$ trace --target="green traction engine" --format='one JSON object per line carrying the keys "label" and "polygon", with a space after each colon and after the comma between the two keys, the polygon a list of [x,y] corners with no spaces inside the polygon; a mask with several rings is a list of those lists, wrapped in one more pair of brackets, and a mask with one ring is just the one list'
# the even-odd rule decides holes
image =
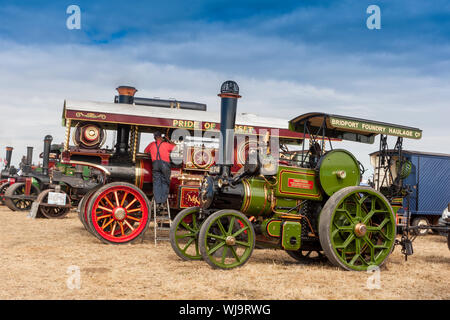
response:
{"label": "green traction engine", "polygon": [[[396,234],[396,220],[390,201],[380,192],[370,187],[360,185],[363,168],[353,155],[345,150],[332,148],[331,141],[348,140],[372,144],[377,134],[410,135],[414,138],[420,138],[421,131],[413,128],[320,113],[311,113],[300,116],[290,121],[290,130],[301,132],[310,140],[310,148],[297,153],[295,157],[285,157],[281,150],[279,158],[273,157],[268,146],[263,143],[250,150],[243,168],[233,176],[230,172],[230,167],[234,144],[233,130],[239,93],[238,85],[232,81],[226,81],[221,88],[221,146],[218,166],[210,171],[203,179],[200,191],[200,207],[186,208],[175,217],[170,230],[171,245],[178,256],[185,260],[204,260],[214,268],[228,269],[241,266],[247,262],[255,248],[271,248],[284,250],[292,257],[302,262],[327,259],[334,265],[347,270],[367,270],[369,266],[381,266],[393,250]],[[330,143],[329,151],[324,152],[325,142]]]}

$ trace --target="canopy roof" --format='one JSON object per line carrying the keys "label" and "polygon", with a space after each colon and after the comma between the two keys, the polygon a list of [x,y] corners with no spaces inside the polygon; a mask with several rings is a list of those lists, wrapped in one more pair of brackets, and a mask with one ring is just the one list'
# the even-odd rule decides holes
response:
{"label": "canopy roof", "polygon": [[[71,126],[75,126],[81,122],[89,121],[101,123],[107,128],[112,129],[116,128],[117,124],[125,124],[136,125],[140,127],[140,131],[146,131],[151,132],[160,129],[180,129],[210,131],[208,130],[218,131],[220,128],[220,113],[216,112],[202,111],[148,106],[129,104],[110,103],[87,101],[83,101],[65,100],[63,112],[63,125],[66,126],[66,120],[71,120]],[[235,132],[238,134],[264,134],[269,128],[271,136],[278,136],[282,139],[284,143],[291,143],[300,144],[303,138],[303,133],[291,131],[289,129],[289,122],[285,119],[262,117],[253,114],[241,113],[236,115],[236,123]]]}
{"label": "canopy roof", "polygon": [[345,116],[322,113],[315,112],[301,115],[289,121],[289,126],[290,130],[307,134],[322,135],[326,137],[365,143],[373,143],[376,135],[380,134],[400,137],[404,138],[419,139],[422,137],[422,130],[416,128],[393,124]]}

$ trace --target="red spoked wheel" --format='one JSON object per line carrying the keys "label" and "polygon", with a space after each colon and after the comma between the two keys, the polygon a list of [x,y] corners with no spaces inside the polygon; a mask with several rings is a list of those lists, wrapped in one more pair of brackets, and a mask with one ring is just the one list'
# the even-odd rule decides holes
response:
{"label": "red spoked wheel", "polygon": [[90,229],[94,235],[105,243],[120,244],[132,242],[142,236],[149,224],[150,220],[150,204],[145,194],[137,187],[129,183],[115,182],[106,185],[97,190],[92,196],[88,205],[87,216]]}

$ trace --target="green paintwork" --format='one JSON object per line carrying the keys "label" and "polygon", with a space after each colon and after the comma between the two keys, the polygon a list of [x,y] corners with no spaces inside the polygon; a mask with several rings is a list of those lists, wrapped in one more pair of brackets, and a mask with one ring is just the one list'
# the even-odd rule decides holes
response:
{"label": "green paintwork", "polygon": [[240,209],[240,211],[247,215],[252,216],[263,215],[267,215],[271,213],[271,204],[270,200],[271,192],[271,187],[266,181],[261,178],[253,178],[243,181],[244,189],[244,200]]}
{"label": "green paintwork", "polygon": [[[296,250],[300,249],[301,243],[301,225],[299,222],[293,221],[285,221],[283,224],[282,241],[282,245],[283,249],[288,250]],[[294,239],[295,239],[294,243],[290,243]]]}
{"label": "green paintwork", "polygon": [[301,199],[322,200],[322,195],[316,181],[316,172],[311,169],[299,168],[284,166],[279,166],[278,168],[277,179],[278,183],[275,187],[275,197],[285,197],[293,199]]}
{"label": "green paintwork", "polygon": [[[330,196],[342,188],[350,186],[356,186],[360,184],[360,173],[358,161],[356,159],[351,153],[345,150],[336,149],[326,153],[325,155],[321,157],[319,164],[319,178],[321,187],[326,194]],[[345,171],[345,177],[343,177],[339,174]]]}
{"label": "green paintwork", "polygon": [[281,233],[281,220],[277,219],[265,219],[262,224],[261,226],[261,230],[263,235],[268,238],[273,237],[279,237]]}
{"label": "green paintwork", "polygon": [[[389,256],[393,244],[395,240],[396,230],[395,218],[393,217],[389,203],[374,190],[362,189],[347,194],[337,205],[332,216],[332,222],[329,229],[330,235],[330,240],[336,255],[340,261],[350,269],[361,271],[366,270],[371,265],[380,265]],[[364,223],[367,227],[367,233],[361,237],[356,234],[355,228],[358,223]]]}

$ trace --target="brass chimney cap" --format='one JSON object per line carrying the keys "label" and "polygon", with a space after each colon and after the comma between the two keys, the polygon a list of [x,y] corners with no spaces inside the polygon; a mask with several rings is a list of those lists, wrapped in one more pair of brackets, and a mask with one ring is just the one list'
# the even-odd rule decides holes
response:
{"label": "brass chimney cap", "polygon": [[138,90],[136,88],[129,86],[120,86],[115,89],[118,91],[119,95],[129,96],[133,97]]}

